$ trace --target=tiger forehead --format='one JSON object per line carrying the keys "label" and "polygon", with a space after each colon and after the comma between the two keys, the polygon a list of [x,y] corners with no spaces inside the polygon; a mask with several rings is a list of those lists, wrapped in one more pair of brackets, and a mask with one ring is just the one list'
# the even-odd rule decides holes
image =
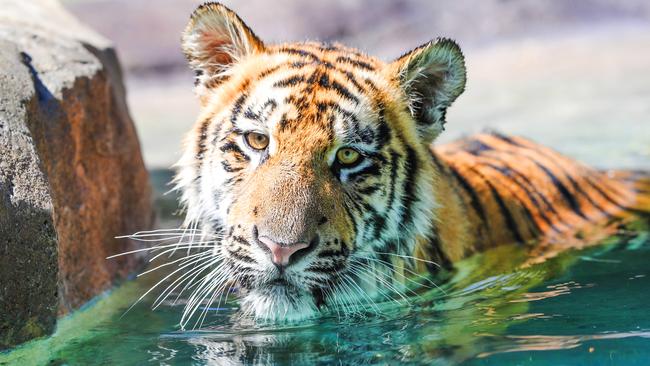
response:
{"label": "tiger forehead", "polygon": [[349,70],[353,68],[369,71],[375,71],[383,65],[381,61],[371,56],[362,53],[355,49],[338,44],[325,44],[314,42],[306,42],[304,43],[295,43],[271,46],[267,48],[269,53],[288,54],[300,59],[298,62],[309,62],[313,65],[317,65],[332,69],[343,66],[343,70]]}
{"label": "tiger forehead", "polygon": [[379,109],[384,105],[383,94],[379,85],[383,84],[379,71],[383,65],[381,61],[352,49],[337,45],[329,45],[317,43],[296,43],[269,47],[263,54],[251,56],[237,72],[246,76],[229,81],[239,85],[235,87],[239,94],[232,106],[232,121],[247,120],[270,127],[269,123],[273,125],[274,133],[280,136],[289,134],[296,138],[298,134],[307,137],[314,142],[332,140],[337,137],[350,142],[357,142],[369,133],[359,130],[364,121],[375,119]]}

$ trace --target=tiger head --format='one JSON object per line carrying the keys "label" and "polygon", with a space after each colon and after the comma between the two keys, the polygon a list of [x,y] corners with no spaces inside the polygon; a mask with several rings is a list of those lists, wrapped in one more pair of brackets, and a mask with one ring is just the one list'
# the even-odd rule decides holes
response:
{"label": "tiger head", "polygon": [[446,108],[464,91],[465,69],[462,53],[453,41],[442,39],[426,43],[389,64],[341,45],[311,42],[270,45],[263,43],[234,12],[217,3],[206,3],[195,11],[182,36],[183,50],[197,76],[196,91],[203,111],[188,136],[176,179],[187,214],[186,225],[198,225],[204,233],[219,234],[219,242],[212,250],[220,265],[205,282],[212,292],[225,291],[226,282],[235,283],[241,294],[242,309],[259,319],[289,321],[311,317],[322,307],[373,296],[391,289],[391,255],[413,256],[416,239],[435,237],[432,227],[437,207],[435,187],[436,172],[428,146],[444,128]]}

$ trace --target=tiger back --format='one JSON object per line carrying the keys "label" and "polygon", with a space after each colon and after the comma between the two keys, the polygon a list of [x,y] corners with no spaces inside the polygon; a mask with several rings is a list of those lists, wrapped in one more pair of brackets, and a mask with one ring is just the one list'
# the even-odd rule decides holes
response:
{"label": "tiger back", "polygon": [[612,233],[610,224],[650,212],[650,174],[643,172],[619,171],[601,171],[584,165],[549,148],[518,136],[508,136],[494,132],[470,136],[454,142],[432,148],[433,160],[441,173],[453,187],[453,195],[459,197],[463,215],[468,221],[467,229],[471,234],[465,240],[465,253],[460,253],[456,250],[449,251],[455,260],[480,250],[509,243],[534,243],[538,246],[553,244],[565,248],[582,246]]}

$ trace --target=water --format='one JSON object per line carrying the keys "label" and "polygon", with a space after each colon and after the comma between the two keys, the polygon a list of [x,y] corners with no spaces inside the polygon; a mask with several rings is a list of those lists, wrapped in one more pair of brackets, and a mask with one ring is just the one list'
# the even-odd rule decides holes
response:
{"label": "water", "polygon": [[635,223],[596,246],[587,249],[567,251],[542,263],[521,267],[526,255],[523,247],[511,246],[501,247],[473,257],[459,264],[459,271],[443,288],[446,294],[438,290],[425,290],[399,306],[392,303],[382,305],[382,314],[340,321],[335,313],[301,326],[255,326],[231,319],[237,303],[232,302],[219,312],[210,312],[204,330],[184,332],[177,327],[182,305],[167,304],[151,312],[152,297],[138,304],[124,316],[125,310],[157,279],[155,275],[128,282],[71,316],[61,320],[54,336],[32,342],[10,353],[0,354],[0,364],[88,365],[93,364],[143,365],[260,364],[378,364],[549,365],[597,364],[610,365],[650,365],[650,233],[647,220]]}

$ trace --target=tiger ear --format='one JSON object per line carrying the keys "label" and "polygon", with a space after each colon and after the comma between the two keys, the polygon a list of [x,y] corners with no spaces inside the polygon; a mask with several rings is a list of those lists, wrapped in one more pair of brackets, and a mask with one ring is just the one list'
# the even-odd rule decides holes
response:
{"label": "tiger ear", "polygon": [[211,79],[218,78],[234,64],[247,56],[264,51],[265,45],[240,18],[237,14],[219,3],[205,3],[197,8],[193,13],[182,35],[182,49],[192,69],[197,73],[197,87]]}
{"label": "tiger ear", "polygon": [[418,130],[423,140],[427,143],[431,142],[444,130],[446,110],[459,95],[464,91],[466,80],[466,73],[464,57],[459,47],[454,41],[447,39],[439,39],[425,44],[413,50],[402,56],[389,65],[389,72],[396,78],[406,94],[411,112],[416,122]]}

